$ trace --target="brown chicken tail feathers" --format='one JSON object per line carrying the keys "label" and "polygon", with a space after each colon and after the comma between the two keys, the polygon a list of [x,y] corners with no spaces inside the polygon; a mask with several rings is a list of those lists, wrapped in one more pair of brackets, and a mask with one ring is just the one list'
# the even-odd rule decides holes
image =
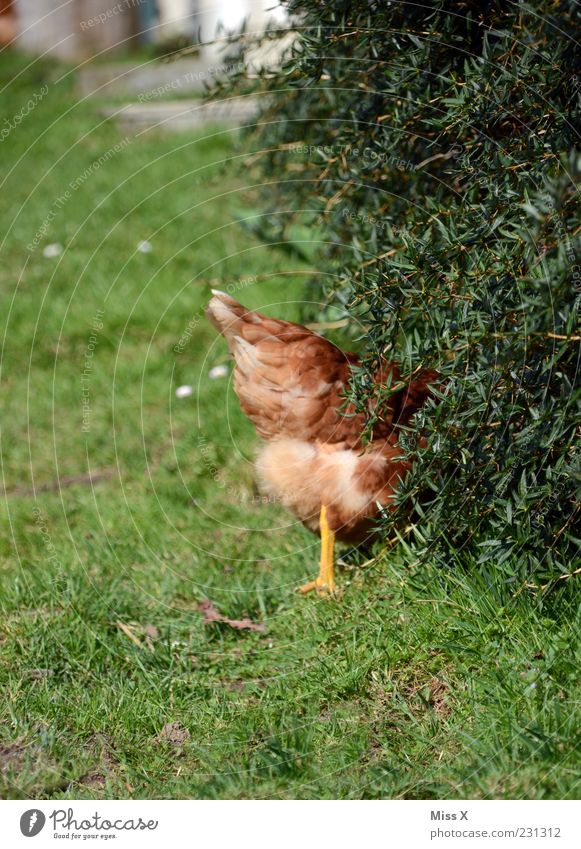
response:
{"label": "brown chicken tail feathers", "polygon": [[240,335],[241,326],[246,322],[255,323],[259,320],[259,316],[236,301],[226,293],[219,290],[212,290],[213,297],[210,301],[206,310],[206,315],[219,332],[227,339],[230,348],[235,337]]}

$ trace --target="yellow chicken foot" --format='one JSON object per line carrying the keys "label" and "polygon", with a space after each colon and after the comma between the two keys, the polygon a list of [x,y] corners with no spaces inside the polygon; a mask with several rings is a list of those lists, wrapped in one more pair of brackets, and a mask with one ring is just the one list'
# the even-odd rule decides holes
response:
{"label": "yellow chicken foot", "polygon": [[325,505],[322,505],[320,515],[321,555],[319,576],[314,580],[307,583],[299,588],[299,592],[304,594],[314,590],[319,595],[326,595],[334,593],[336,587],[334,577],[334,547],[335,537],[334,533],[330,528],[327,519],[327,509]]}

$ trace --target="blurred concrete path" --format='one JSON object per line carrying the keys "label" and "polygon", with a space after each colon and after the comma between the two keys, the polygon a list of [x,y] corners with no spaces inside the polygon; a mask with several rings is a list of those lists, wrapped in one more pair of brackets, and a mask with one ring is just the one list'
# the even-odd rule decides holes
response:
{"label": "blurred concrete path", "polygon": [[204,89],[204,82],[215,77],[228,66],[226,62],[223,66],[209,67],[207,62],[195,56],[168,61],[154,60],[144,61],[136,65],[131,65],[126,62],[117,62],[104,64],[90,63],[79,69],[77,76],[77,85],[81,94],[85,97],[90,96],[105,98],[136,96],[141,100],[148,100],[168,93],[200,91]]}
{"label": "blurred concrete path", "polygon": [[205,124],[217,123],[232,126],[239,126],[253,122],[258,111],[259,99],[254,97],[244,97],[215,102],[204,102],[198,99],[192,100],[162,100],[155,102],[104,106],[101,110],[105,116],[115,118],[123,132],[131,135],[143,130],[152,129],[168,132],[178,132],[199,127]]}
{"label": "blurred concrete path", "polygon": [[[79,70],[77,84],[83,96],[109,101],[99,107],[100,113],[116,119],[124,133],[134,134],[146,128],[169,132],[177,132],[195,128],[205,124],[214,123],[236,126],[251,122],[258,111],[258,100],[253,97],[240,97],[218,102],[208,102],[194,95],[204,92],[207,84],[220,77],[225,77],[235,64],[224,59],[222,63],[212,66],[196,56],[169,61],[154,60],[133,66],[125,63],[90,64]],[[131,97],[133,102],[125,103],[113,101]]]}

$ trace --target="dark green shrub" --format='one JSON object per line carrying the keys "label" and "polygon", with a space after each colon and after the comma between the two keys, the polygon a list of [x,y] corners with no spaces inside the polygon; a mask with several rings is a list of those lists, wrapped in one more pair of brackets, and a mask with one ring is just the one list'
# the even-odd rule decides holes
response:
{"label": "dark green shrub", "polygon": [[[410,433],[405,450],[419,457],[399,499],[419,514],[415,544],[435,551],[466,550],[506,572],[507,579],[544,581],[574,572],[579,541],[575,536],[577,457],[573,443],[579,422],[579,306],[581,267],[578,253],[578,152],[579,52],[575,37],[578,21],[575,3],[442,2],[422,4],[296,0],[287,6],[297,22],[295,44],[280,70],[260,82],[269,95],[255,131],[262,154],[254,158],[258,178],[264,180],[265,232],[278,239],[297,221],[309,224],[326,244],[321,269],[334,271],[334,285],[324,284],[327,302],[346,311],[356,331],[365,325],[366,369],[371,372],[380,354],[399,359],[408,373],[420,366],[435,366],[447,381],[439,404],[423,411],[417,423],[427,440],[420,448]],[[352,386],[355,399],[363,407],[370,382],[364,370]],[[385,517],[385,532],[391,533],[391,518]]]}

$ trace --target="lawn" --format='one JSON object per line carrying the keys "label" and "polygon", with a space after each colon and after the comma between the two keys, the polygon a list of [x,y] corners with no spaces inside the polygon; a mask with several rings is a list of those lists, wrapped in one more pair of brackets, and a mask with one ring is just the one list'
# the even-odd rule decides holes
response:
{"label": "lawn", "polygon": [[[0,141],[2,231],[0,275],[3,320],[1,449],[3,528],[0,568],[0,711],[0,795],[5,798],[577,798],[579,791],[581,709],[579,640],[580,608],[574,578],[548,589],[503,584],[492,563],[477,566],[458,561],[439,569],[402,545],[369,554],[349,552],[339,575],[340,596],[329,600],[298,596],[294,589],[317,571],[317,541],[273,504],[264,504],[255,491],[251,462],[258,438],[239,410],[227,378],[210,379],[210,369],[227,361],[225,346],[202,316],[211,286],[229,290],[250,306],[268,304],[271,314],[298,319],[301,301],[317,299],[308,287],[308,270],[317,264],[316,245],[302,244],[300,254],[258,242],[242,222],[260,213],[254,190],[237,167],[247,156],[234,131],[211,128],[199,134],[123,136],[112,122],[100,118],[94,101],[78,102],[69,69],[3,54],[0,61],[3,116],[17,116],[32,97],[34,108]],[[212,609],[232,620],[251,620],[255,630],[209,620]],[[192,395],[177,399],[175,388],[191,384]],[[51,243],[64,246],[59,256],[42,254]]]}

